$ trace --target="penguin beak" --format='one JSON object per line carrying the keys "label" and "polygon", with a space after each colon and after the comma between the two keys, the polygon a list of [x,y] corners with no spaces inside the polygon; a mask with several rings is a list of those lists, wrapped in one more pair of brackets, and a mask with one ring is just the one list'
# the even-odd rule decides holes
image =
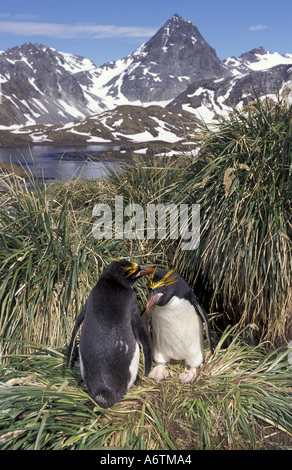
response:
{"label": "penguin beak", "polygon": [[146,306],[146,310],[150,310],[157,304],[159,300],[163,295],[163,293],[159,293],[155,294],[151,294],[147,302]]}
{"label": "penguin beak", "polygon": [[137,273],[135,277],[137,278],[139,277],[143,277],[141,276],[152,274],[154,271],[154,269],[150,267],[142,267],[138,273]]}

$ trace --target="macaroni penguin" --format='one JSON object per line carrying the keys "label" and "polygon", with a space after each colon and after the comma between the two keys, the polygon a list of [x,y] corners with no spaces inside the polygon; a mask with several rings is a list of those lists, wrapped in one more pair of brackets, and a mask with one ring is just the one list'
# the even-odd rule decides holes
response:
{"label": "macaroni penguin", "polygon": [[141,267],[137,264],[126,260],[114,260],[105,268],[96,285],[91,291],[74,326],[67,355],[67,368],[70,364],[74,343],[79,327],[83,323],[80,338],[79,349],[80,371],[90,396],[98,405],[104,408],[108,408],[121,399],[133,384],[138,374],[139,356],[139,344],[143,348],[145,375],[147,376],[151,368],[152,358],[152,346],[151,337],[141,318],[133,287],[136,280],[145,275],[153,273],[153,268]]}
{"label": "macaroni penguin", "polygon": [[162,270],[164,271],[153,272],[149,282],[150,294],[146,307],[142,315],[143,322],[147,325],[150,314],[152,325],[153,353],[154,360],[158,363],[148,376],[158,382],[168,377],[169,373],[166,364],[170,359],[181,360],[185,360],[187,365],[191,368],[187,371],[179,375],[179,380],[183,383],[190,383],[194,381],[197,375],[198,368],[202,363],[204,359],[203,334],[203,328],[202,321],[206,326],[206,330],[211,352],[213,355],[213,349],[210,336],[210,328],[207,314],[198,302],[188,283],[175,271]]}

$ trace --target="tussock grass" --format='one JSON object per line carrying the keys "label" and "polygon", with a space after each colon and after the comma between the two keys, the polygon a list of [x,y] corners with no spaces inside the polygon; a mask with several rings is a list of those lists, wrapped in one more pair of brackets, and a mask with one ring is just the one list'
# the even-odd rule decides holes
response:
{"label": "tussock grass", "polygon": [[[76,180],[63,184],[57,183],[47,186],[37,180],[27,179],[14,175],[4,180],[5,192],[1,194],[0,217],[0,336],[16,340],[16,342],[2,343],[1,347],[4,352],[22,350],[26,343],[19,343],[18,340],[29,341],[61,348],[68,342],[76,318],[89,292],[96,283],[99,275],[114,258],[132,258],[142,264],[154,261],[151,250],[158,243],[154,240],[150,247],[145,240],[126,240],[121,239],[99,240],[95,239],[92,233],[93,222],[92,209],[97,202],[107,202],[111,204],[113,196],[120,193],[114,189],[117,177],[114,173],[111,180],[102,183],[98,182]],[[145,281],[141,281],[137,289],[138,298],[141,303],[146,301]],[[163,258],[163,250],[156,249],[156,256]]]}
{"label": "tussock grass", "polygon": [[[143,367],[140,363],[140,380],[119,403],[106,410],[98,407],[89,397],[80,378],[78,364],[64,374],[63,365],[64,357],[63,352],[40,345],[30,344],[32,354],[12,355],[9,359],[9,366],[0,372],[0,449],[50,450],[65,449],[112,449],[157,450],[194,449],[249,449],[292,448],[291,369],[287,361],[287,351],[275,351],[268,354],[262,346],[252,347],[243,339],[241,333],[232,328],[225,331],[212,358],[208,352],[195,384],[183,385],[178,382],[178,374],[184,366],[180,363],[170,365],[171,378],[159,385],[143,376]],[[223,347],[229,341],[228,348]]]}
{"label": "tussock grass", "polygon": [[260,341],[268,340],[273,344],[286,344],[292,336],[292,319],[291,315],[292,297],[291,273],[292,269],[292,186],[291,179],[292,157],[292,139],[291,106],[283,99],[277,103],[256,101],[252,106],[240,112],[235,110],[229,119],[220,119],[215,126],[205,132],[205,140],[198,158],[189,169],[189,175],[185,180],[184,194],[189,204],[192,200],[201,205],[201,237],[199,249],[193,253],[188,253],[183,262],[179,256],[177,264],[191,280],[200,274],[204,279],[207,291],[213,293],[213,302],[221,300],[225,310],[233,322],[240,321],[243,325],[252,323],[256,325],[255,338]]}
{"label": "tussock grass", "polygon": [[[287,349],[275,349],[277,343],[285,345],[291,337],[291,108],[282,102],[275,106],[258,102],[253,107],[219,122],[217,128],[205,131],[203,146],[198,157],[181,156],[178,160],[163,157],[137,158],[118,173],[110,172],[108,178],[100,181],[73,181],[47,186],[17,175],[1,178],[5,190],[0,195],[0,449],[140,449],[155,450],[184,449],[254,449],[291,448],[292,423],[291,408],[291,368],[287,361]],[[194,286],[200,298],[204,291],[213,325],[222,318],[215,353],[211,358],[207,348],[206,360],[194,385],[181,385],[177,379],[184,363],[170,364],[171,377],[158,385],[143,376],[143,368],[140,364],[140,380],[121,401],[108,410],[101,409],[88,397],[77,366],[64,372],[63,365],[65,352],[75,320],[88,294],[106,265],[116,257],[123,257],[159,268],[175,268]],[[109,204],[114,210],[115,195],[124,196],[124,206],[135,202],[145,207],[149,204],[201,204],[201,242],[198,251],[183,253],[180,247],[181,240],[158,239],[96,240],[92,235],[92,208],[100,202]],[[135,287],[140,310],[145,304],[147,293],[146,280],[141,280]]]}
{"label": "tussock grass", "polygon": [[[101,241],[95,240],[91,233],[92,224],[90,213],[86,207],[79,211],[74,209],[70,191],[63,191],[62,198],[58,200],[57,188],[42,189],[37,181],[31,182],[33,190],[28,188],[26,180],[16,177],[7,183],[7,190],[1,199],[0,246],[0,303],[1,307],[0,326],[0,335],[5,337],[49,344],[53,347],[63,346],[70,335],[76,316],[90,290],[96,282],[99,274],[111,260],[115,248],[123,255],[128,255],[120,242],[114,240],[106,245]],[[15,347],[19,349],[19,345],[10,343],[8,348]],[[2,348],[5,352],[7,345],[2,343]]]}
{"label": "tussock grass", "polygon": [[26,173],[25,171],[20,165],[11,163],[12,162],[0,162],[0,182],[1,180],[1,179],[6,177],[10,175],[16,175],[24,178],[25,176],[26,178]]}

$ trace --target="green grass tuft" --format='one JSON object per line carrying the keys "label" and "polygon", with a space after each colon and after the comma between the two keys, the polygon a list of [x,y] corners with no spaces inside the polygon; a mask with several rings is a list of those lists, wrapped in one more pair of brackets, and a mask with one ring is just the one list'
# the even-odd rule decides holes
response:
{"label": "green grass tuft", "polygon": [[[206,361],[201,368],[196,382],[190,385],[183,385],[178,382],[178,376],[184,366],[180,363],[170,365],[170,378],[159,385],[143,376],[143,367],[140,363],[140,380],[119,403],[106,410],[99,407],[89,398],[80,376],[78,364],[64,373],[64,354],[52,348],[30,343],[31,354],[9,356],[9,367],[0,370],[0,449],[52,450],[63,449],[77,450],[110,449],[146,450],[205,449],[279,449],[292,448],[291,369],[287,361],[287,351],[277,351],[267,354],[264,346],[252,347],[233,329],[226,329],[212,358],[207,350]],[[226,341],[230,342],[228,348],[222,347]]]}

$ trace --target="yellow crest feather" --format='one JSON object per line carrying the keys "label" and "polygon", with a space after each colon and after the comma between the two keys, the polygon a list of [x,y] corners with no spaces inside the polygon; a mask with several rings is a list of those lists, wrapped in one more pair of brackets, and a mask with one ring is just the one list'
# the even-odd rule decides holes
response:
{"label": "yellow crest feather", "polygon": [[153,289],[170,285],[176,282],[178,282],[178,277],[174,270],[170,270],[163,278],[156,282],[153,281],[155,273],[155,270],[153,273],[150,279],[149,284],[149,288],[153,290]]}
{"label": "yellow crest feather", "polygon": [[136,272],[138,268],[138,265],[136,263],[132,262],[131,261],[131,266],[127,267],[125,267],[123,268],[126,273],[127,271],[127,273],[126,277],[130,276]]}
{"label": "yellow crest feather", "polygon": [[[137,271],[139,265],[133,262],[129,261],[130,264],[131,262],[131,265],[127,267],[123,267],[123,270],[127,273],[126,276],[127,277],[131,276],[133,274]],[[115,259],[113,261],[121,262],[123,260]]]}

